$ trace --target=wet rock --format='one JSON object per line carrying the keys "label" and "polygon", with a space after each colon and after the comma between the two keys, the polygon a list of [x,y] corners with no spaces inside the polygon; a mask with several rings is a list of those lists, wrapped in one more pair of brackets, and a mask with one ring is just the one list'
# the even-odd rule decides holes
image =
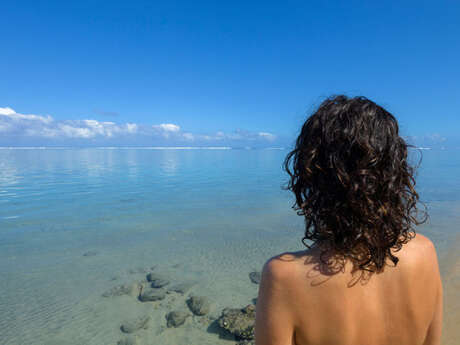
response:
{"label": "wet rock", "polygon": [[261,279],[261,272],[254,271],[254,272],[249,273],[249,277],[252,283],[253,282],[255,284],[259,284]]}
{"label": "wet rock", "polygon": [[122,339],[117,342],[117,345],[136,345],[138,344],[137,339],[136,337],[130,336]]}
{"label": "wet rock", "polygon": [[190,289],[196,284],[188,282],[183,282],[185,283],[179,283],[172,286],[171,285],[167,292],[169,293],[174,292],[182,294],[185,294],[190,291]]}
{"label": "wet rock", "polygon": [[172,311],[166,315],[167,325],[168,328],[174,327],[178,327],[185,323],[186,319],[191,315],[184,311]]}
{"label": "wet rock", "polygon": [[88,251],[84,253],[83,254],[84,257],[90,257],[95,256],[99,253],[96,251]]}
{"label": "wet rock", "polygon": [[143,290],[139,296],[139,300],[143,302],[152,301],[156,301],[164,299],[166,296],[166,292],[164,289],[158,288],[145,288],[147,289],[143,289]]}
{"label": "wet rock", "polygon": [[192,296],[187,300],[187,304],[190,310],[196,315],[197,315],[201,316],[206,314],[209,313],[211,305],[210,301],[207,297],[203,296]]}
{"label": "wet rock", "polygon": [[139,293],[140,285],[137,283],[134,283],[130,284],[124,284],[116,286],[102,294],[103,297],[109,297],[120,296],[124,295],[137,296]]}
{"label": "wet rock", "polygon": [[226,308],[222,311],[222,314],[218,321],[219,325],[234,335],[238,339],[246,340],[250,340],[254,339],[255,309],[256,311],[255,305],[251,304],[242,309]]}
{"label": "wet rock", "polygon": [[147,280],[147,281],[151,282],[151,286],[154,288],[160,288],[165,286],[169,284],[170,283],[168,279],[162,275],[160,274],[151,272],[146,276]]}
{"label": "wet rock", "polygon": [[238,341],[237,345],[255,345],[255,341],[253,340],[243,340],[239,342]]}
{"label": "wet rock", "polygon": [[127,333],[133,333],[140,329],[147,329],[148,327],[148,322],[150,321],[150,317],[148,316],[143,316],[127,321],[122,324],[120,328],[122,332]]}
{"label": "wet rock", "polygon": [[160,288],[164,287],[170,283],[169,280],[163,279],[156,279],[151,283],[151,287],[154,288]]}

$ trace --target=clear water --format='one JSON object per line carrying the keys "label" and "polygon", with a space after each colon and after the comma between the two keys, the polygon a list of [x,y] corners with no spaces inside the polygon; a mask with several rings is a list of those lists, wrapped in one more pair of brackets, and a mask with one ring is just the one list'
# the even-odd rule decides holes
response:
{"label": "clear water", "polygon": [[[209,297],[213,302],[211,316],[218,316],[223,307],[241,307],[251,302],[257,294],[257,286],[249,280],[248,273],[260,269],[266,259],[282,251],[301,249],[302,221],[290,207],[293,201],[292,196],[281,188],[286,182],[286,174],[280,169],[287,150],[181,150],[120,149],[0,149],[0,344],[116,344],[123,336],[119,326],[125,319],[147,314],[152,318],[148,329],[137,332],[138,344],[235,344],[234,340],[222,337],[200,317],[190,317],[183,326],[176,329],[166,329],[165,313],[169,310],[186,310],[185,297],[175,295],[160,303],[142,303],[130,296],[103,298],[101,294],[117,284],[141,280],[145,275],[140,268],[154,267],[168,275],[173,282],[194,281],[193,291]],[[416,185],[423,201],[427,203],[431,218],[419,231],[431,237],[437,247],[444,276],[450,276],[458,258],[455,254],[460,218],[460,150],[425,150]],[[95,252],[94,256],[83,256],[88,251]]]}

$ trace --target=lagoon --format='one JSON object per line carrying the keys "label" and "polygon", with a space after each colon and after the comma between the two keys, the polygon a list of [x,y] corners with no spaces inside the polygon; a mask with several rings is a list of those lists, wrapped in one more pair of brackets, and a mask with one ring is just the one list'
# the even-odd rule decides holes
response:
{"label": "lagoon", "polygon": [[[288,178],[281,168],[287,149],[237,150],[226,147],[209,149],[159,148],[7,148],[0,150],[0,315],[0,344],[70,344],[114,344],[125,337],[119,326],[128,319],[149,316],[148,328],[136,332],[137,344],[236,344],[234,339],[221,335],[213,322],[225,307],[244,307],[256,298],[258,286],[251,281],[249,273],[260,270],[267,258],[283,251],[302,249],[303,222],[291,208],[293,197],[282,188]],[[454,344],[460,335],[455,326],[459,321],[460,257],[457,249],[460,244],[460,149],[434,150],[413,151],[413,161],[422,152],[423,157],[417,178],[417,189],[430,214],[430,221],[417,229],[432,239],[438,251],[445,291],[445,334],[443,344]],[[165,316],[170,309],[187,311],[185,295],[172,293],[159,303],[143,303],[129,295],[102,297],[104,293],[121,284],[141,281],[151,269],[160,272],[174,283],[188,282],[193,285],[191,291],[207,297],[212,303],[207,317],[190,316],[180,328],[168,328]]]}

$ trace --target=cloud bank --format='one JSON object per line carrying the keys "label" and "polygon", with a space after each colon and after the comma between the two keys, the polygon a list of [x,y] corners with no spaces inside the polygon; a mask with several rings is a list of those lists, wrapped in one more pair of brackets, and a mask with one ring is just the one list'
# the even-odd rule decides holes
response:
{"label": "cloud bank", "polygon": [[9,107],[0,108],[0,146],[69,146],[73,145],[94,146],[114,145],[119,146],[129,145],[166,146],[178,146],[182,145],[193,146],[226,146],[241,147],[245,146],[258,147],[264,147],[277,146],[279,139],[277,135],[267,132],[253,132],[240,129],[227,133],[220,131],[213,133],[193,133],[189,131],[184,131],[178,124],[166,123],[150,125],[133,123],[117,123],[110,121],[100,121],[92,119],[78,120],[56,120],[50,115],[21,114]]}

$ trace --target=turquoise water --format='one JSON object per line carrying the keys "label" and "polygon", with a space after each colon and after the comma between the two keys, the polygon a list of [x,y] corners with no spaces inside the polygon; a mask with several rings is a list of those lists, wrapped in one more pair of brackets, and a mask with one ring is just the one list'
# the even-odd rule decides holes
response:
{"label": "turquoise water", "polygon": [[[0,149],[0,286],[0,344],[114,344],[123,337],[119,326],[126,318],[147,314],[152,318],[149,328],[138,332],[138,344],[235,344],[234,340],[220,336],[198,317],[192,317],[179,329],[165,329],[165,314],[168,309],[184,309],[184,297],[178,296],[154,306],[140,302],[129,296],[104,298],[100,295],[117,284],[141,280],[150,266],[167,274],[172,281],[194,281],[194,291],[207,296],[213,301],[211,316],[216,318],[224,307],[243,307],[257,295],[257,286],[249,280],[248,273],[260,269],[267,258],[282,251],[301,249],[302,221],[290,207],[293,201],[292,196],[281,188],[287,180],[281,166],[287,150],[187,150],[109,149]],[[422,163],[417,178],[417,188],[430,213],[430,221],[419,229],[433,240],[442,259],[458,238],[460,214],[460,150],[424,150]]]}

